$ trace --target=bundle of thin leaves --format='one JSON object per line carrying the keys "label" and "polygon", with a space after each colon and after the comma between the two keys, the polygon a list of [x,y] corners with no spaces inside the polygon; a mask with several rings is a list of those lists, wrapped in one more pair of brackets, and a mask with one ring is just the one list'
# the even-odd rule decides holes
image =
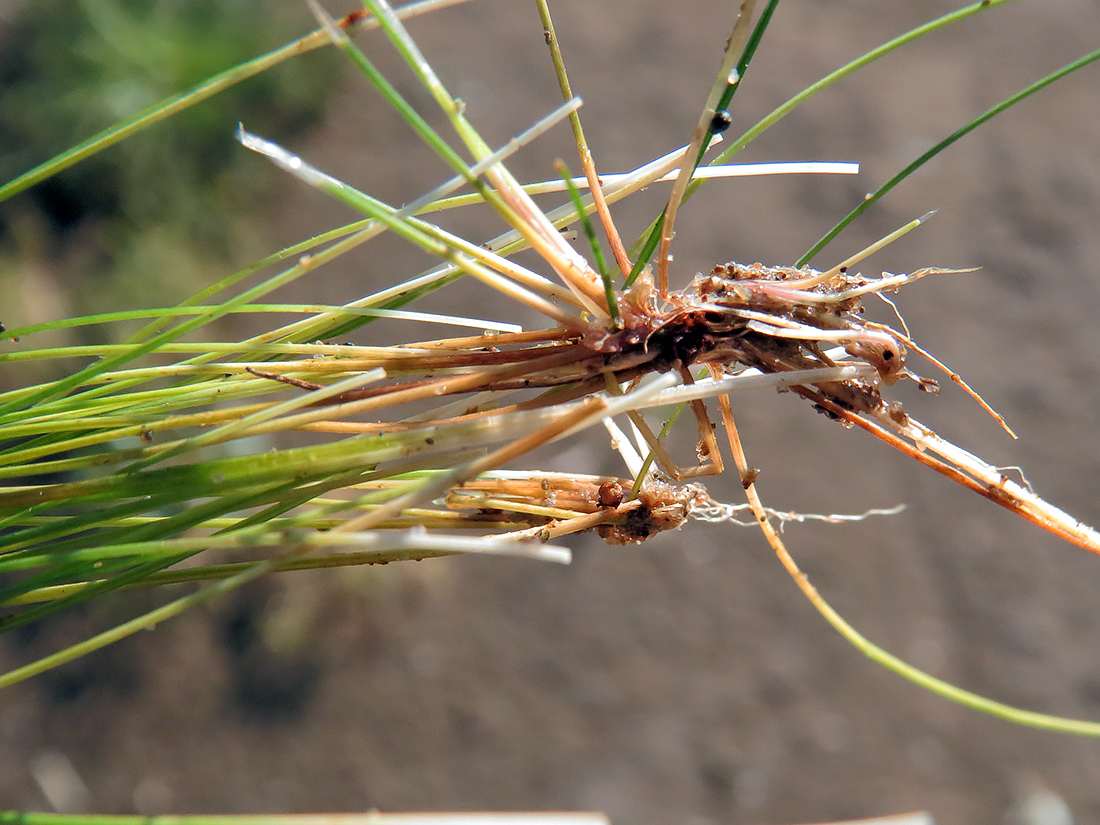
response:
{"label": "bundle of thin leaves", "polygon": [[[315,3],[317,31],[142,112],[0,188],[4,200],[113,143],[292,56],[330,44],[341,50],[421,138],[453,168],[456,177],[398,209],[355,188],[242,126],[239,139],[301,180],[361,212],[365,218],[281,251],[211,286],[179,306],[66,319],[6,331],[5,363],[83,359],[72,374],[0,394],[0,492],[4,628],[15,628],[79,603],[128,588],[197,581],[196,589],[138,618],[0,677],[3,686],[75,658],[272,571],[390,561],[460,553],[511,554],[568,562],[569,550],[547,542],[592,529],[611,542],[638,542],[693,518],[726,520],[747,509],[804,593],[838,631],[874,660],[943,696],[1024,724],[1097,735],[1100,725],[1022,711],[967,693],[914,669],[864,639],[823,601],[789,556],[774,525],[787,515],[765,508],[737,434],[729,395],[763,388],[788,389],[843,425],[858,427],[949,478],[1081,548],[1100,553],[1098,533],[909,416],[889,392],[902,379],[934,392],[937,383],[910,370],[917,358],[971,392],[961,379],[899,330],[862,319],[862,296],[885,294],[942,268],[872,278],[855,273],[858,262],[921,223],[915,220],[858,254],[822,272],[805,265],[852,220],[927,160],[994,115],[1100,56],[1095,51],[1021,91],[948,136],[872,194],[792,267],[723,264],[678,290],[670,286],[671,245],[678,207],[709,177],[733,173],[727,163],[747,144],[814,94],[904,44],[1008,0],[975,4],[921,26],[849,63],[788,101],[701,165],[730,123],[728,109],[776,7],[771,0],[754,20],[754,2],[745,2],[689,144],[624,176],[597,177],[544,0],[538,4],[566,104],[497,150],[487,144],[416,46],[401,19],[457,0],[421,0],[395,11],[383,0],[367,0],[365,9],[335,22]],[[342,306],[276,303],[268,296],[383,233],[393,233],[440,259],[431,270]],[[471,276],[546,318],[545,328],[527,329],[476,319],[435,316],[405,308],[423,295]],[[585,428],[607,428],[626,468],[621,477],[514,469],[530,451]],[[505,167],[509,154],[568,118],[585,176],[522,187]],[[459,138],[458,151],[394,87],[349,36],[365,28],[381,28]],[[468,335],[369,347],[337,342],[377,317],[437,321],[474,328]],[[633,246],[621,243],[606,206],[667,176],[674,183],[665,209]],[[450,234],[429,219],[432,212],[488,204],[512,228],[489,241]],[[748,504],[721,505],[689,478],[723,472],[722,448],[706,400],[716,405]],[[34,348],[37,333],[139,320],[149,324],[119,343]],[[300,319],[241,341],[217,341],[214,321],[242,313],[292,313]],[[689,407],[699,432],[699,465],[680,467],[663,443],[678,412]],[[249,454],[258,437],[293,433],[300,438],[275,451]],[[561,207],[544,213],[531,192],[568,191]],[[590,240],[591,261],[560,232],[569,223]],[[510,258],[533,248],[553,278]],[[642,410],[666,407],[667,424],[655,432]],[[595,226],[601,226],[614,260],[606,262]],[[246,278],[286,262],[291,265],[260,280]]]}

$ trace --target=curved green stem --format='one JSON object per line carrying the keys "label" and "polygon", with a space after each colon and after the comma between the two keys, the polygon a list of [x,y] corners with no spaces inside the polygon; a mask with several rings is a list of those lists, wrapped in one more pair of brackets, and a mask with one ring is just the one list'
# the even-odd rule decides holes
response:
{"label": "curved green stem", "polygon": [[1021,725],[1050,731],[1100,738],[1100,722],[1067,718],[1022,709],[981,696],[926,673],[871,642],[843,618],[820,594],[784,548],[782,552],[773,545],[784,566],[808,599],[818,611],[843,638],[871,660],[899,676],[935,694],[965,707]]}

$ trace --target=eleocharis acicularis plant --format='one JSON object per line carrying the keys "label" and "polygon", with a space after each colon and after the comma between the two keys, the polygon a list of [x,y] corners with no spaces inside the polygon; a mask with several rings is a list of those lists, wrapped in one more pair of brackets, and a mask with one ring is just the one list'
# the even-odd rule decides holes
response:
{"label": "eleocharis acicularis plant", "polygon": [[[538,5],[565,103],[499,149],[489,145],[405,29],[402,17],[443,3],[416,3],[394,11],[385,0],[368,0],[363,11],[335,21],[313,2],[320,27],[308,37],[138,115],[0,189],[5,198],[242,77],[321,44],[339,49],[455,175],[402,207],[387,203],[241,124],[238,139],[298,179],[359,212],[362,219],[277,253],[172,308],[119,312],[10,329],[1,360],[10,364],[75,359],[84,365],[60,377],[0,393],[0,568],[5,627],[19,627],[80,602],[129,588],[195,581],[195,589],[132,621],[0,677],[6,685],[114,641],[270,571],[382,562],[457,553],[515,554],[568,562],[562,536],[590,530],[615,543],[637,542],[690,520],[730,517],[695,479],[722,472],[731,454],[756,522],[807,596],[839,631],[875,660],[945,696],[1022,723],[1097,735],[1100,726],[1020,711],[974,696],[919,672],[862,638],[820,598],[788,554],[773,523],[784,516],[764,507],[737,432],[729,394],[784,388],[842,424],[858,427],[942,474],[1073,544],[1100,553],[1100,535],[1003,473],[910,417],[890,391],[901,380],[935,392],[936,380],[917,373],[918,362],[960,384],[1003,425],[999,415],[905,331],[864,319],[862,301],[927,277],[949,277],[958,272],[924,262],[907,275],[866,276],[855,271],[864,258],[921,223],[914,219],[869,248],[831,267],[721,263],[685,283],[670,262],[679,207],[708,177],[725,175],[736,152],[816,92],[914,39],[1006,1],[970,5],[889,42],[828,76],[714,152],[730,121],[727,115],[777,3],[744,5],[688,144],[624,176],[598,175],[545,2]],[[440,261],[429,270],[340,306],[279,302],[278,290],[384,233],[394,233]],[[541,325],[527,326],[419,312],[417,298],[468,277],[545,318]],[[607,427],[624,461],[622,474],[550,473],[524,467],[525,456],[547,443]],[[509,155],[569,119],[584,177],[524,186],[508,170]],[[400,92],[351,36],[367,25],[381,29],[451,130],[444,134]],[[641,239],[624,244],[607,206],[667,176],[673,182],[668,204]],[[699,434],[699,462],[677,460],[643,412],[655,407],[690,409]],[[39,332],[140,320],[148,324],[119,342],[34,348]],[[487,205],[508,229],[496,238],[466,238],[440,227],[433,214],[474,204]],[[370,347],[345,342],[364,324],[387,317],[424,322],[423,336]],[[240,341],[221,340],[212,324],[245,313],[295,315],[298,319]],[[1028,94],[1100,57],[1095,52],[1025,90]],[[570,189],[556,209],[541,208],[531,193]],[[591,258],[561,232],[567,225],[581,225]],[[936,151],[1017,100],[1023,92],[939,145]],[[511,257],[525,248],[538,254],[536,269]],[[434,333],[438,323],[467,328],[461,335]],[[805,164],[782,171],[824,171]],[[256,272],[286,267],[257,281]]]}

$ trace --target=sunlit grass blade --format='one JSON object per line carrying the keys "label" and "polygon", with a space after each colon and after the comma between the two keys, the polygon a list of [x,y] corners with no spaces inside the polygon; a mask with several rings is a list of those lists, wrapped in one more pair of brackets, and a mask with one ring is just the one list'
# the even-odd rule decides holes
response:
{"label": "sunlit grass blade", "polygon": [[[542,283],[540,277],[473,243],[420,220],[399,214],[400,210],[391,207],[318,170],[275,144],[241,129],[241,140],[247,147],[266,155],[283,168],[310,185],[322,190],[345,203],[371,216],[391,231],[439,258],[452,263],[461,270],[507,295],[538,310],[553,320],[568,327],[579,328],[581,320],[532,292],[516,281],[532,285]],[[510,281],[491,270],[490,266],[511,276]]]}
{"label": "sunlit grass blade", "polygon": [[[319,5],[314,4],[314,11],[321,18],[323,29],[333,33],[336,44],[356,67],[360,70],[389,106],[405,120],[421,140],[477,191],[484,201],[490,204],[513,226],[521,225],[520,217],[483,181],[472,171],[471,167],[400,93],[365,54],[349,38],[338,31],[331,20]],[[482,160],[493,154],[462,116],[461,108],[445,91],[423,58],[417,59],[417,52],[408,37],[395,39],[394,31],[403,31],[398,17],[388,5],[370,7],[373,18],[379,20],[383,28],[416,71],[423,85],[441,105],[468,148],[475,148],[474,160]]]}
{"label": "sunlit grass blade", "polygon": [[[609,314],[612,324],[616,326],[621,326],[621,318],[613,282],[604,257],[600,244],[584,206],[579,190],[573,181],[568,168],[563,161],[558,161],[556,166],[561,175],[576,209],[578,217],[593,255],[597,270],[603,284]],[[600,191],[598,186],[594,191]]]}
{"label": "sunlit grass blade", "polygon": [[782,563],[808,599],[832,627],[855,648],[877,664],[934,694],[967,708],[1017,724],[1044,730],[1091,737],[1100,737],[1100,722],[1076,719],[1029,711],[981,696],[926,673],[875,644],[862,635],[824,600],[784,547],[779,554]]}
{"label": "sunlit grass blade", "polygon": [[[495,193],[486,200],[512,225],[555,271],[563,281],[597,318],[607,316],[600,304],[603,297],[599,278],[584,259],[563,240],[552,224],[502,163],[488,167],[485,174]],[[368,6],[379,20],[390,41],[447,117],[456,133],[476,160],[483,160],[491,154],[491,149],[466,117],[464,104],[449,93],[386,0],[365,0]]]}
{"label": "sunlit grass blade", "polygon": [[[748,37],[746,41],[740,57],[737,61],[735,67],[737,82],[718,86],[721,90],[714,107],[717,112],[728,109],[743,80],[778,6],[780,0],[769,0]],[[713,141],[717,131],[713,122],[706,139],[702,144],[694,162],[696,169],[701,162],[705,153]]]}
{"label": "sunlit grass blade", "polygon": [[[52,399],[58,398],[103,374],[116,369],[137,358],[162,350],[165,346],[189,333],[238,310],[257,298],[266,295],[308,273],[321,264],[355,247],[359,241],[352,236],[272,277],[244,292],[228,299],[224,303],[153,336],[107,354],[65,378],[31,390],[29,394],[21,394],[15,398],[0,399],[0,416],[20,409],[28,409]],[[18,352],[0,356],[0,362],[21,358]],[[196,356],[200,361],[204,356]]]}
{"label": "sunlit grass blade", "polygon": [[698,160],[702,156],[714,130],[714,121],[719,105],[718,101],[740,82],[740,76],[737,71],[738,53],[749,36],[751,21],[755,6],[755,0],[743,0],[735,23],[726,43],[725,52],[719,68],[718,75],[708,95],[696,125],[687,157],[696,156],[695,164],[684,164],[674,183],[661,220],[661,236],[658,244],[656,278],[658,292],[662,297],[668,295],[668,269],[671,258],[671,246],[677,214]]}
{"label": "sunlit grass blade", "polygon": [[1002,101],[939,142],[901,170],[875,191],[867,196],[804,254],[797,261],[796,266],[802,266],[808,263],[838,235],[858,217],[891,190],[922,166],[964,136],[1000,113],[1056,81],[1100,59],[1099,49],[1055,71]]}
{"label": "sunlit grass blade", "polygon": [[[158,102],[50,159],[0,187],[1,202],[156,123],[162,121],[243,81],[290,59],[327,45],[332,41],[324,28],[319,29],[266,54],[243,63],[214,76],[191,89]],[[466,0],[421,0],[402,7],[396,13],[401,16],[409,17]],[[352,14],[340,22],[343,27],[375,28],[378,24],[375,19]]]}
{"label": "sunlit grass blade", "polygon": [[[687,194],[687,184],[693,177],[707,150],[715,141],[720,131],[717,127],[718,112],[726,112],[740,84],[772,19],[779,0],[769,0],[760,17],[745,41],[742,51],[735,63],[732,59],[736,45],[733,39],[742,29],[736,25],[726,48],[727,53],[703,110],[693,145],[696,149],[690,170],[679,174],[675,185],[679,188],[669,200],[677,208]],[[669,208],[667,204],[649,229],[632,247],[636,260],[626,279],[626,285],[631,285],[659,247],[661,231],[668,219]],[[751,17],[755,2],[742,5],[740,13],[745,16],[745,25]],[[711,118],[709,126],[703,122]]]}
{"label": "sunlit grass blade", "polygon": [[[284,260],[300,256],[320,246],[353,238],[341,247],[341,253],[373,237],[385,228],[371,218],[326,232],[291,246],[233,274],[203,290],[181,303],[181,307],[194,306],[226,289],[255,272]],[[467,175],[459,176],[407,204],[396,213],[399,217],[422,214],[467,204],[484,202],[484,194],[480,192],[447,200],[446,195],[467,181]],[[487,166],[502,160],[540,135],[564,116],[572,114],[581,104],[580,99],[573,99],[509,141],[506,145],[469,170],[470,175],[479,176]],[[426,289],[416,289],[385,307],[375,307],[378,313],[397,312],[397,307],[423,295]],[[161,328],[168,317],[159,317],[128,340],[133,341],[144,340]],[[363,322],[349,324],[345,323],[328,333],[333,336],[347,333]],[[355,314],[354,309],[366,310],[362,304],[350,304],[348,313],[327,313],[331,316]],[[444,285],[454,278],[441,277],[439,286]],[[315,337],[328,337],[314,329]],[[484,328],[493,328],[491,323]]]}
{"label": "sunlit grass blade", "polygon": [[[617,229],[611,217],[606,200],[603,195],[602,185],[597,173],[594,158],[584,133],[579,114],[575,112],[569,116],[575,144],[592,198],[594,208],[604,229],[614,257],[624,277],[628,277],[632,266]],[[563,96],[567,101],[573,98],[573,94],[547,0],[537,0],[537,6],[543,26],[544,38],[549,49],[556,77]],[[606,276],[601,268],[601,277],[606,281]]]}
{"label": "sunlit grass blade", "polygon": [[[744,148],[768,129],[815,95],[855,72],[904,46],[938,30],[1010,1],[1006,0],[982,0],[982,1],[944,15],[920,26],[916,27],[849,62],[807,87],[775,109],[733,141],[710,162],[713,164],[727,164]],[[634,270],[631,275],[631,282],[651,258],[657,249],[660,236],[660,228],[665,218],[663,212],[650,225],[630,249],[635,256]],[[706,182],[702,178],[689,183],[683,196],[685,202]]]}

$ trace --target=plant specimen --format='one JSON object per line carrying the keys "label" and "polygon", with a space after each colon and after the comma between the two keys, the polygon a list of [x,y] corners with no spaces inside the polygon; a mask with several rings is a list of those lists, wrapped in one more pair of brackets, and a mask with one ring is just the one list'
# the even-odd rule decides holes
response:
{"label": "plant specimen", "polygon": [[[148,324],[119,343],[12,349],[3,360],[94,359],[69,375],[0,394],[1,474],[12,486],[0,492],[5,531],[0,570],[9,576],[1,596],[12,628],[118,588],[212,580],[163,607],[1,678],[7,684],[101,646],[273,570],[386,561],[462,552],[515,553],[563,562],[569,552],[547,541],[593,529],[610,542],[637,542],[694,518],[728,519],[735,510],[713,500],[695,479],[724,470],[723,447],[707,402],[715,406],[753,517],[804,592],[834,626],[869,656],[944,695],[1027,724],[1097,734],[1097,725],[1026,713],[973,696],[919,672],[864,640],[820,598],[785,549],[773,521],[785,517],[764,507],[737,431],[729,394],[773,388],[800,396],[837,423],[862,429],[930,468],[1078,546],[1100,553],[1100,536],[1023,485],[912,419],[889,393],[898,380],[935,392],[936,381],[914,371],[920,359],[972,393],[976,403],[1001,420],[958,376],[899,329],[864,319],[862,302],[928,276],[951,277],[952,270],[925,267],[906,275],[863,276],[854,269],[865,257],[919,225],[918,219],[831,268],[724,263],[677,289],[668,272],[678,209],[707,175],[722,174],[737,151],[815,92],[917,37],[1000,3],[979,3],[922,26],[824,78],[726,146],[708,168],[699,165],[730,124],[730,105],[777,4],[773,1],[753,20],[754,3],[745,3],[689,145],[619,178],[599,177],[588,149],[545,3],[539,6],[566,103],[496,151],[487,144],[410,36],[399,18],[443,3],[417,2],[395,12],[384,0],[367,0],[366,9],[336,21],[314,4],[321,27],[306,39],[210,80],[189,94],[153,108],[0,189],[5,198],[156,119],[293,54],[330,43],[343,51],[426,144],[450,164],[457,177],[399,208],[385,203],[242,126],[239,140],[308,184],[362,212],[364,219],[281,251],[170,309],[122,311],[10,330],[13,341],[51,330],[151,318]],[[344,305],[266,303],[270,294],[383,233],[397,234],[441,261],[427,272]],[[560,168],[569,200],[546,212],[531,197],[558,184],[521,185],[505,166],[511,154],[566,118],[571,121],[585,175],[578,181]],[[536,448],[600,425],[608,428],[627,468],[623,477],[517,470],[512,466]],[[542,329],[409,310],[416,299],[462,278],[474,278],[546,319]],[[462,143],[456,151],[348,36],[366,25],[381,28]],[[636,243],[624,245],[606,207],[668,175],[674,179],[666,208]],[[463,337],[426,337],[383,347],[344,342],[376,317],[437,321],[475,328]],[[689,405],[698,431],[698,462],[676,460],[642,410]],[[446,231],[427,216],[474,203],[487,204],[504,218],[510,231],[483,243]],[[210,324],[233,313],[295,314],[299,319],[240,341],[209,340]],[[1092,52],[966,125],[869,198],[857,213],[928,158],[1012,103],[1100,57]],[[291,433],[300,436],[274,452],[231,456],[225,445]],[[576,224],[592,243],[591,262],[560,230]],[[529,247],[552,272],[552,279],[510,256]],[[285,260],[287,269],[247,286],[254,273]],[[594,223],[605,233],[613,264],[604,260]],[[229,555],[207,563],[198,553]]]}

